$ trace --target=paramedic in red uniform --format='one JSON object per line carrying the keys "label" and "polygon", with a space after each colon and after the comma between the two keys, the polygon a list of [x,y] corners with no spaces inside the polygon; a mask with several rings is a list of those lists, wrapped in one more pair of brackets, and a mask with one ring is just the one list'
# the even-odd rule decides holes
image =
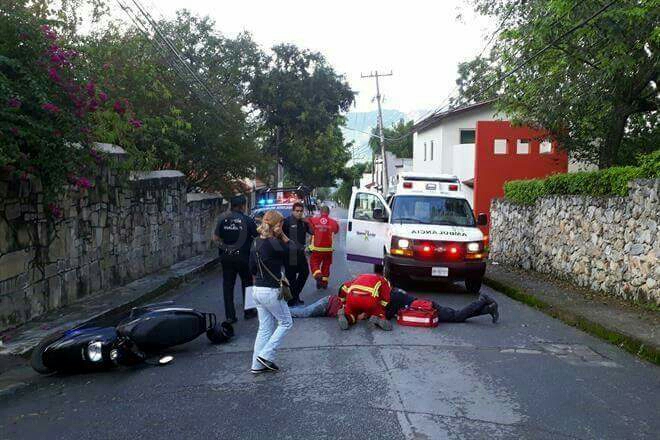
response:
{"label": "paramedic in red uniform", "polygon": [[311,252],[310,263],[312,275],[317,280],[317,288],[327,288],[330,272],[330,265],[332,264],[333,248],[333,235],[339,232],[339,227],[337,222],[329,216],[330,209],[325,205],[320,208],[321,212],[319,216],[311,218],[309,222],[311,227],[313,236],[310,248]]}
{"label": "paramedic in red uniform", "polygon": [[360,315],[364,313],[368,317],[368,321],[372,326],[380,328],[387,331],[392,330],[392,325],[390,321],[386,319],[386,309],[390,301],[390,293],[392,288],[388,280],[379,274],[362,274],[352,280],[345,282],[341,287],[338,295],[344,303],[344,307],[338,311],[337,316],[338,322],[341,329],[345,330],[358,321]]}

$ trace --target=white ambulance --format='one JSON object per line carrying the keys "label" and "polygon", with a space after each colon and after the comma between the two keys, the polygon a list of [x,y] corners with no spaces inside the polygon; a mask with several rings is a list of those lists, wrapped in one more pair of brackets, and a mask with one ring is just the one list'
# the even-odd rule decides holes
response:
{"label": "white ambulance", "polygon": [[395,192],[386,200],[380,193],[368,190],[354,189],[348,211],[347,230],[347,259],[382,266],[386,277],[395,284],[404,279],[421,280],[464,281],[468,291],[478,294],[485,271],[487,254],[485,250],[484,235],[478,226],[486,226],[488,221],[486,214],[482,213],[476,218],[456,176],[408,172],[399,174]]}

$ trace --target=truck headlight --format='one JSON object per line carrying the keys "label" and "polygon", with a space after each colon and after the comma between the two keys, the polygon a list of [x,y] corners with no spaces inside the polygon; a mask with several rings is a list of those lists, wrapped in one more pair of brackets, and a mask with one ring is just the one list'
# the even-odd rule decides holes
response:
{"label": "truck headlight", "polygon": [[468,252],[479,252],[481,247],[481,243],[477,242],[471,242],[467,244],[467,248]]}
{"label": "truck headlight", "polygon": [[399,239],[398,242],[398,248],[403,249],[407,249],[410,245],[410,243],[408,239]]}
{"label": "truck headlight", "polygon": [[87,355],[89,360],[93,362],[98,362],[102,361],[103,356],[102,355],[102,342],[97,341],[95,342],[89,342],[87,349]]}

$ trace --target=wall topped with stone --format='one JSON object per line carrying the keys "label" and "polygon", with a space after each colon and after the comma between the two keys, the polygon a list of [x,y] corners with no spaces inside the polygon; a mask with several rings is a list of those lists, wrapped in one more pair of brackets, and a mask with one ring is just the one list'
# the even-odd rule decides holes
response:
{"label": "wall topped with stone", "polygon": [[49,218],[43,205],[43,193],[38,183],[0,176],[0,331],[23,323],[46,312],[71,303],[84,296],[123,284],[208,250],[215,222],[226,206],[219,195],[187,195],[184,177],[179,171],[159,171],[148,173],[134,173],[127,182],[107,170],[94,189],[82,190],[71,187],[57,204],[60,218]]}
{"label": "wall topped with stone", "polygon": [[630,191],[627,197],[554,196],[539,199],[534,206],[522,206],[503,200],[494,200],[491,206],[490,256],[492,260],[554,275],[595,291],[605,292],[629,300],[636,300],[660,305],[660,179],[650,180],[638,180],[629,184]]}

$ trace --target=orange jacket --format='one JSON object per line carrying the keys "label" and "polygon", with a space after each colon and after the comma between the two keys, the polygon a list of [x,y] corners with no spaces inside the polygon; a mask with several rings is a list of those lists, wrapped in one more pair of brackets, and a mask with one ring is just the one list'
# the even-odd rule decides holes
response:
{"label": "orange jacket", "polygon": [[354,279],[343,284],[338,295],[342,301],[345,301],[347,296],[351,295],[370,296],[379,301],[382,306],[386,307],[390,300],[391,285],[385,277],[375,274],[361,274]]}
{"label": "orange jacket", "polygon": [[320,216],[314,217],[309,220],[313,235],[310,250],[320,252],[333,252],[333,234],[339,233],[339,226],[337,222],[326,214],[321,214]]}

